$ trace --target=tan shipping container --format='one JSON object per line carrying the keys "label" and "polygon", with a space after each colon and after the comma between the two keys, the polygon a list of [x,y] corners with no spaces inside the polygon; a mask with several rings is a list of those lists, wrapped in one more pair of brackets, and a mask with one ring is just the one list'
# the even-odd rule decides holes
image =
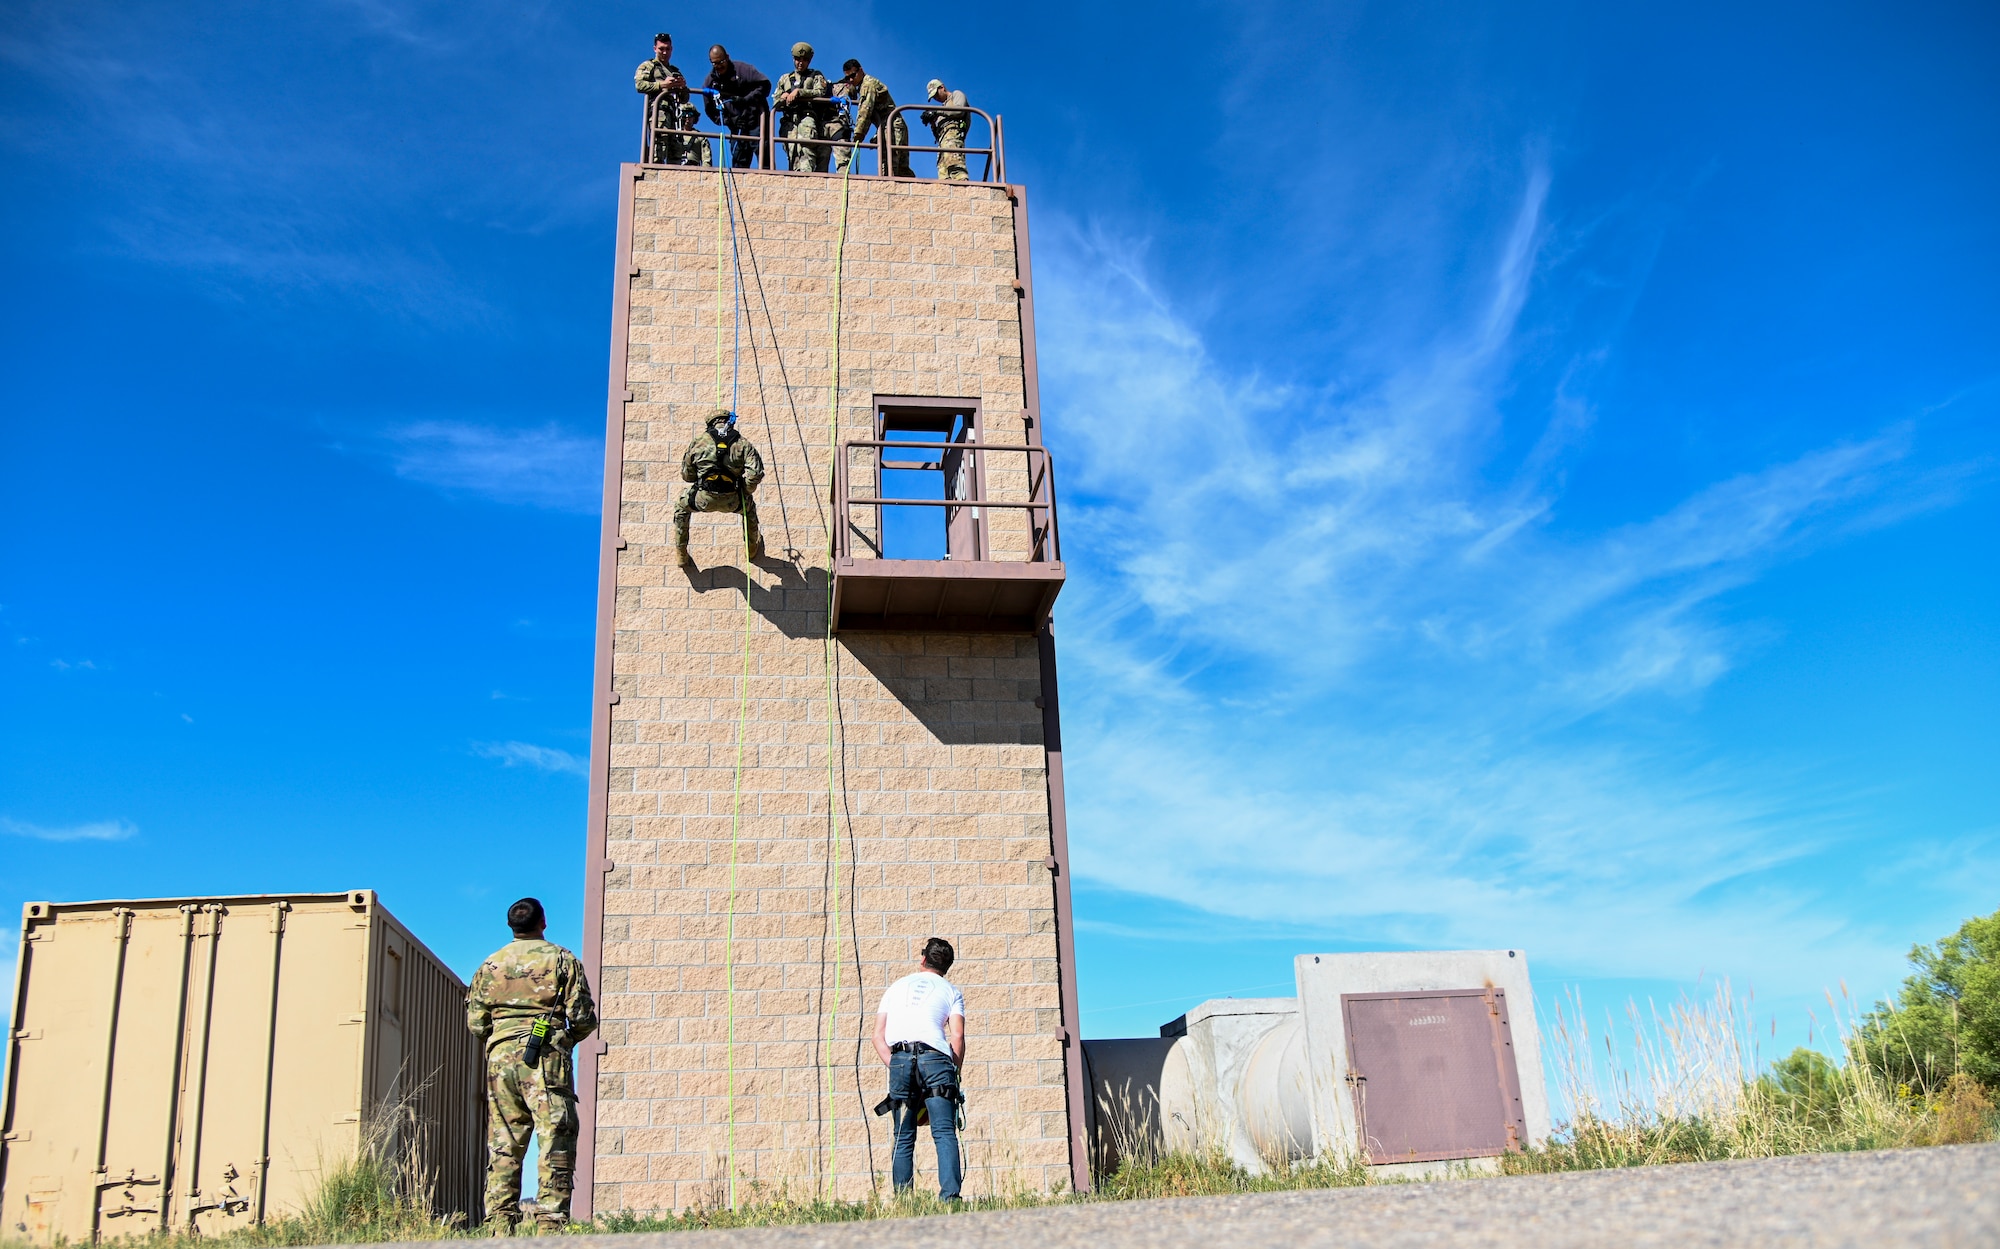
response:
{"label": "tan shipping container", "polygon": [[167,1229],[217,1233],[301,1208],[325,1170],[354,1155],[368,1132],[402,1157],[416,1158],[439,1213],[479,1219],[484,1165],[483,1055],[464,1023],[465,985],[365,890],[343,893],[29,904],[24,908],[0,1152],[0,1235],[84,1241]]}

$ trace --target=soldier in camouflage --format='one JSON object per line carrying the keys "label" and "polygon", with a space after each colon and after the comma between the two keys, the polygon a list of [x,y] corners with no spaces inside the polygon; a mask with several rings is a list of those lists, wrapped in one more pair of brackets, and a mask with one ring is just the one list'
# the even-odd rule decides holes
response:
{"label": "soldier in camouflage", "polygon": [[[965,147],[969,120],[969,113],[940,110],[924,110],[920,117],[932,129],[936,146],[949,150],[938,153],[937,178],[941,180],[969,180],[969,174],[962,151]],[[947,89],[940,80],[932,79],[926,86],[926,97],[948,109],[962,110],[969,106],[964,92]]]}
{"label": "soldier in camouflage", "polygon": [[[519,1222],[522,1164],[531,1133],[540,1141],[540,1163],[536,1221],[538,1230],[559,1230],[567,1225],[574,1178],[578,1127],[571,1050],[597,1028],[597,1014],[581,962],[573,953],[544,939],[546,917],[538,899],[524,898],[509,906],[507,920],[515,939],[487,959],[475,974],[467,998],[467,1026],[485,1045],[487,1055],[488,1123],[488,1177],[484,1203],[490,1232],[508,1236]],[[547,1021],[545,1043],[530,1037],[540,1021]],[[539,1061],[530,1066],[526,1052],[532,1046],[542,1049]]]}
{"label": "soldier in camouflage", "polygon": [[851,126],[849,116],[851,105],[838,90],[840,83],[832,82],[831,94],[819,105],[824,111],[818,123],[819,137],[833,145],[820,150],[828,154],[818,162],[821,167],[829,167],[833,173],[843,173],[851,163],[853,155]]}
{"label": "soldier in camouflage", "polygon": [[[635,89],[654,104],[654,131],[693,130],[699,120],[699,114],[691,105],[689,88],[685,76],[671,61],[673,42],[670,34],[663,32],[655,35],[655,58],[641,63],[635,72]],[[654,133],[651,157],[654,164],[707,165],[711,160],[708,142],[704,139],[679,134]]]}
{"label": "soldier in camouflage", "polygon": [[[825,74],[810,67],[814,52],[810,44],[802,41],[792,46],[794,70],[780,76],[774,88],[779,116],[779,136],[788,139],[817,139],[830,90]],[[815,171],[823,166],[818,155],[822,149],[812,144],[794,142],[786,144],[789,168],[796,171]]]}
{"label": "soldier in camouflage", "polygon": [[[834,87],[835,93],[856,101],[856,113],[852,124],[853,140],[857,145],[868,142],[870,131],[884,124],[888,126],[892,148],[891,171],[895,177],[914,177],[907,148],[910,140],[905,115],[895,112],[895,101],[886,87],[879,79],[866,74],[858,59],[848,59],[843,66],[844,76]],[[835,165],[836,170],[844,168],[844,163]]]}
{"label": "soldier in camouflage", "polygon": [[761,558],[765,551],[752,494],[765,475],[758,449],[735,430],[736,415],[726,409],[716,408],[684,452],[681,468],[683,480],[691,483],[674,510],[676,556],[683,566],[693,565],[687,546],[692,511],[740,513],[750,559]]}

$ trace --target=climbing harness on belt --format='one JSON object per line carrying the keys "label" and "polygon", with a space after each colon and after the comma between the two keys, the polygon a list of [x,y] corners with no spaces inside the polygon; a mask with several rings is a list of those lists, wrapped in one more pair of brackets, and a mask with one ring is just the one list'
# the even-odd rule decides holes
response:
{"label": "climbing harness on belt", "polygon": [[715,458],[698,479],[699,488],[704,492],[715,495],[735,494],[742,488],[742,478],[729,459],[730,451],[741,438],[734,427],[735,414],[731,412],[725,432],[719,435],[715,432],[713,420],[707,430],[715,449]]}

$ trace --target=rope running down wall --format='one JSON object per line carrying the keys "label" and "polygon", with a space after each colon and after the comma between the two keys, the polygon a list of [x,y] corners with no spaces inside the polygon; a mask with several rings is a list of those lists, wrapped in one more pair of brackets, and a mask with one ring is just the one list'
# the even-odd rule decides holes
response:
{"label": "rope running down wall", "polygon": [[827,513],[827,606],[823,658],[826,685],[828,817],[830,824],[832,895],[829,908],[832,919],[832,944],[835,975],[827,1030],[828,1108],[829,1137],[828,1156],[828,1193],[838,1196],[838,1134],[836,1037],[838,1007],[841,993],[839,820],[835,766],[836,652],[833,637],[833,593],[836,510],[837,501],[831,497],[839,478],[837,435],[839,383],[839,359],[844,259],[853,153],[843,170],[830,317],[832,322],[831,351],[828,380],[828,421],[829,507]]}

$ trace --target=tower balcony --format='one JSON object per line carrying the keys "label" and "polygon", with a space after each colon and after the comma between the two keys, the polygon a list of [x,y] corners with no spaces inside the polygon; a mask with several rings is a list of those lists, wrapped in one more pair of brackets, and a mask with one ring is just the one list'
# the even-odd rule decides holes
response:
{"label": "tower balcony", "polygon": [[1045,623],[1064,581],[1051,461],[1047,449],[1035,443],[995,443],[979,440],[977,403],[878,402],[878,437],[842,442],[835,474],[834,630],[1033,633]]}

